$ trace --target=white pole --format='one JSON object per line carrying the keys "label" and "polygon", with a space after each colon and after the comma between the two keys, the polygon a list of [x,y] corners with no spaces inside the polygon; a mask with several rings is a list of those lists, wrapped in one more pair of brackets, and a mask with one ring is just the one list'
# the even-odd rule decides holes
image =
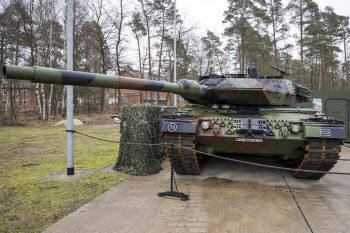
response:
{"label": "white pole", "polygon": [[[74,155],[73,126],[73,86],[69,85],[67,87],[67,175],[74,175]],[[66,27],[67,31],[67,70],[73,71],[73,0],[67,0],[67,23]]]}
{"label": "white pole", "polygon": [[[176,55],[176,0],[174,0],[174,82],[178,81],[177,80],[177,76],[176,67],[177,67],[176,62],[176,58],[177,60]],[[177,105],[177,96],[178,95],[174,94],[174,107],[178,106]]]}

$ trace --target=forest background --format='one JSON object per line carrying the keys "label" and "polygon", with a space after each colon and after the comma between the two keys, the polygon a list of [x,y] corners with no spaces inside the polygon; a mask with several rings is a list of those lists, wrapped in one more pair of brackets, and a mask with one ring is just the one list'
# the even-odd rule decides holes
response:
{"label": "forest background", "polygon": [[[293,73],[288,78],[313,90],[337,90],[350,88],[348,47],[350,36],[349,17],[337,14],[331,6],[321,9],[314,0],[294,0],[286,4],[279,0],[227,0],[227,8],[223,13],[224,34],[218,34],[210,30],[203,36],[200,27],[178,11],[177,16],[177,80],[182,79],[198,80],[200,75],[235,73],[245,73],[248,68],[257,67],[261,76],[278,74],[269,65],[277,66]],[[74,70],[78,71],[118,75],[129,72],[140,78],[173,82],[174,60],[173,28],[174,8],[173,2],[168,0],[74,0]],[[62,69],[66,68],[66,0],[5,0],[0,2],[0,66],[6,64],[49,67]],[[29,86],[21,81],[7,81],[0,74],[0,122],[16,122],[20,116],[29,114],[40,120],[47,120],[51,117],[64,115],[66,88],[60,85],[34,84]],[[123,104],[121,91],[111,107],[107,104],[109,89],[75,87],[74,93],[75,114],[104,113],[110,109],[117,113]],[[35,97],[35,105],[31,108],[24,102],[29,91]],[[159,103],[159,95],[156,95],[150,103]],[[171,97],[166,104],[173,104]]]}

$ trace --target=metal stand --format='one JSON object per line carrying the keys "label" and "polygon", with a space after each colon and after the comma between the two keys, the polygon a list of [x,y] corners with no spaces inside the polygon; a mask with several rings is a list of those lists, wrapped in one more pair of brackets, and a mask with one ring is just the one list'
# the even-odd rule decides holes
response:
{"label": "metal stand", "polygon": [[160,197],[167,196],[179,198],[183,201],[189,200],[189,195],[187,195],[176,190],[175,192],[173,188],[174,179],[175,181],[173,165],[174,148],[174,144],[172,144],[171,161],[171,183],[170,190],[172,191],[169,191],[158,193],[159,198]]}

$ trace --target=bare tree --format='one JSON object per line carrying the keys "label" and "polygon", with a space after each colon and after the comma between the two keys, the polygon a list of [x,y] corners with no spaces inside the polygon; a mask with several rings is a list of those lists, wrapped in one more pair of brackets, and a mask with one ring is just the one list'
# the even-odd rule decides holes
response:
{"label": "bare tree", "polygon": [[[142,37],[143,37],[147,34],[143,23],[142,20],[141,14],[138,12],[133,12],[132,15],[131,21],[128,23],[137,42],[138,52],[138,56],[139,74],[139,78],[143,78],[142,64],[141,47],[141,43]],[[142,91],[140,91],[140,103],[144,102],[143,101],[142,96]]]}
{"label": "bare tree", "polygon": [[[160,80],[162,64],[163,46],[164,42],[164,38],[166,30],[166,26],[170,25],[173,14],[173,10],[172,3],[170,0],[155,0],[154,5],[155,11],[157,15],[154,21],[155,25],[159,25],[160,27],[160,41],[159,57],[158,72],[157,77],[159,82]],[[159,91],[157,94],[157,102],[159,105]]]}
{"label": "bare tree", "polygon": [[[111,11],[110,15],[110,19],[113,23],[115,28],[116,28],[115,34],[116,45],[115,50],[116,56],[115,61],[116,59],[116,66],[117,74],[119,75],[123,74],[121,72],[121,58],[123,49],[122,44],[123,39],[122,38],[122,34],[124,33],[124,29],[125,19],[127,16],[124,3],[123,4],[123,0],[119,0],[119,8],[115,8]],[[117,105],[117,107],[118,111],[120,111],[120,107],[122,103],[122,101],[120,89],[118,89],[118,105],[116,102],[116,95],[115,98],[115,109]]]}
{"label": "bare tree", "polygon": [[[153,2],[150,0],[137,0],[140,2],[143,16],[146,24],[146,28],[148,45],[148,63],[149,67],[148,72],[149,79],[152,80],[152,64],[151,45],[151,31],[150,26],[151,28],[152,19],[154,11]],[[151,94],[151,104],[153,104],[153,99],[152,92],[150,92]]]}
{"label": "bare tree", "polygon": [[[101,0],[93,1],[92,0],[88,2],[88,7],[90,10],[89,20],[90,22],[90,30],[89,32],[92,36],[94,40],[94,45],[96,49],[99,53],[99,59],[100,73],[105,74],[110,67],[110,53],[109,49],[108,42],[112,37],[115,29],[115,25],[110,20],[108,16],[108,11],[107,13],[108,6],[105,0]],[[105,88],[101,88],[101,98],[100,102],[101,106],[101,112],[103,115],[104,111],[105,93]]]}

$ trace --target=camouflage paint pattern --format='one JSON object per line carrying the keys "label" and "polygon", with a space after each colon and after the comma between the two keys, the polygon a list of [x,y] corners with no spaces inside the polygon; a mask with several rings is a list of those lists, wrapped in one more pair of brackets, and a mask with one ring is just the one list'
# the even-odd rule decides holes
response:
{"label": "camouflage paint pattern", "polygon": [[[210,105],[217,104],[267,106],[289,106],[294,102],[299,102],[306,101],[308,97],[298,93],[296,84],[286,79],[263,79],[241,78],[230,78],[223,76],[213,82],[210,80],[203,80],[199,83],[192,80],[181,80],[176,83],[165,82],[132,78],[98,74],[62,70],[40,67],[23,67],[19,66],[5,65],[3,69],[4,78],[29,80],[35,83],[42,83],[81,86],[123,89],[143,90],[150,91],[169,92],[181,95],[187,102],[195,104]],[[303,97],[298,99],[295,97]]]}
{"label": "camouflage paint pattern", "polygon": [[292,82],[288,80],[270,80],[244,79],[239,79],[227,79],[219,85],[223,87],[216,87],[213,89],[216,95],[221,99],[227,99],[229,104],[237,104],[254,103],[258,103],[258,105],[291,105],[293,100],[294,95],[294,91]]}
{"label": "camouflage paint pattern", "polygon": [[[204,106],[187,106],[182,109],[183,118],[179,119],[169,119],[163,120],[162,132],[167,133],[189,133],[196,134],[197,138],[197,143],[204,146],[207,152],[216,154],[220,153],[239,154],[251,154],[267,156],[277,156],[285,160],[290,159],[299,159],[302,155],[302,149],[305,145],[307,138],[345,139],[344,125],[338,121],[329,119],[315,120],[312,116],[317,113],[312,109],[284,108],[260,108],[247,110],[243,108],[238,107],[231,109],[210,109]],[[170,132],[168,124],[177,124],[176,130]],[[209,126],[208,130],[202,127],[202,122],[207,122]],[[292,127],[297,125],[299,129],[298,132],[293,132]],[[196,130],[187,131],[192,128]],[[184,123],[186,127],[181,127]],[[188,126],[192,123],[193,127]],[[183,128],[187,130],[183,132]]]}

